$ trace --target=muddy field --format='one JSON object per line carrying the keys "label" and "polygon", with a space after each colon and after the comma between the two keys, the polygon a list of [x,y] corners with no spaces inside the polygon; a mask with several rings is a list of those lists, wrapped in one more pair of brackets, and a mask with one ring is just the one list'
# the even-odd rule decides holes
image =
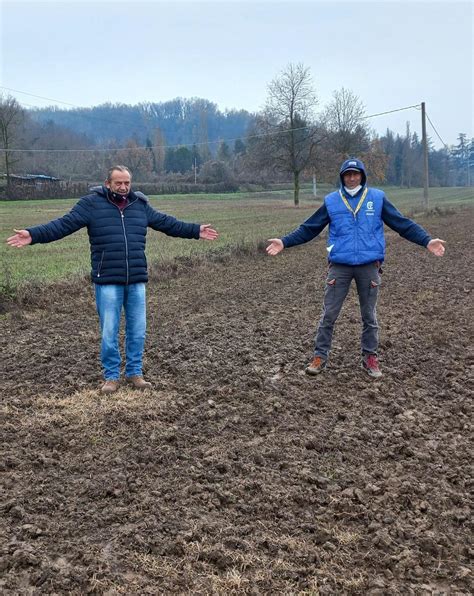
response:
{"label": "muddy field", "polygon": [[325,244],[320,240],[270,259],[262,253],[224,256],[212,263],[178,263],[175,270],[155,271],[149,286],[149,331],[146,353],[146,377],[155,384],[152,392],[138,393],[123,389],[113,398],[99,395],[98,328],[91,290],[86,282],[23,298],[31,304],[11,309],[0,319],[3,414],[1,593],[6,594],[408,594],[472,594],[470,494],[472,487],[472,432],[471,421],[473,292],[471,282],[473,210],[422,221],[434,235],[448,240],[446,257],[439,260],[390,232],[380,303],[382,380],[373,381],[360,368],[359,343],[360,325],[355,291],[351,291],[337,326],[330,367],[316,379],[305,376],[302,369],[311,356],[315,326],[319,316],[325,273]]}

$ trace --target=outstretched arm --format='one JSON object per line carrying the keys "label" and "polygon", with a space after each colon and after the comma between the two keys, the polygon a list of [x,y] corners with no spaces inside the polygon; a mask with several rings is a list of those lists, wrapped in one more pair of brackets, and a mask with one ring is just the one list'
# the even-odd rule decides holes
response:
{"label": "outstretched arm", "polygon": [[32,240],[31,236],[28,230],[18,230],[14,229],[15,235],[11,236],[6,240],[7,244],[13,247],[20,248],[24,246],[31,244]]}
{"label": "outstretched arm", "polygon": [[181,221],[174,217],[158,211],[153,208],[148,202],[146,208],[148,224],[152,229],[162,232],[169,236],[193,239],[215,240],[218,236],[217,231],[211,227],[211,224],[198,224]]}
{"label": "outstretched arm", "polygon": [[90,217],[90,212],[87,201],[87,197],[84,197],[67,213],[61,217],[44,224],[37,225],[24,230],[13,230],[17,233],[7,239],[7,243],[11,246],[20,247],[32,244],[53,242],[71,234],[88,225]]}
{"label": "outstretched arm", "polygon": [[386,225],[398,233],[404,238],[416,244],[426,247],[430,252],[436,256],[443,256],[445,251],[445,241],[440,239],[432,239],[428,232],[421,226],[412,220],[402,215],[388,199],[384,196],[382,212],[382,219]]}
{"label": "outstretched arm", "polygon": [[325,203],[320,208],[295,230],[282,238],[284,248],[287,248],[305,243],[312,240],[318,236],[329,223],[329,216]]}
{"label": "outstretched arm", "polygon": [[268,240],[269,244],[266,249],[267,254],[274,256],[280,253],[283,249],[305,243],[317,237],[321,232],[329,223],[329,215],[325,204],[323,204],[316,212],[296,229],[282,238],[283,239],[273,238]]}
{"label": "outstretched arm", "polygon": [[146,209],[148,221],[148,225],[153,229],[161,232],[169,236],[191,239],[199,239],[201,231],[199,224],[190,223],[179,220],[173,216],[157,211],[150,204],[146,204]]}

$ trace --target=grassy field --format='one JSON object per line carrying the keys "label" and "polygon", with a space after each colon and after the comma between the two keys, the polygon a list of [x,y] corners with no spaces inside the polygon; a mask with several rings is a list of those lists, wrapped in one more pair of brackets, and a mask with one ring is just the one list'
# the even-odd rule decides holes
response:
{"label": "grassy field", "polygon": [[[270,237],[280,236],[294,228],[313,213],[321,203],[324,195],[331,190],[329,186],[320,186],[318,190],[318,197],[314,198],[309,187],[302,191],[300,208],[293,207],[292,190],[283,190],[253,193],[241,193],[206,195],[176,195],[151,197],[151,204],[157,209],[187,221],[212,224],[220,233],[219,241],[213,243],[192,241],[172,238],[149,230],[147,246],[148,263],[167,262],[178,256],[191,257],[209,251],[223,250],[256,244]],[[0,292],[12,293],[19,286],[30,283],[49,283],[72,276],[85,275],[89,273],[89,256],[87,232],[83,230],[58,242],[21,249],[11,249],[4,243],[14,228],[23,228],[46,222],[61,216],[69,210],[76,200],[57,200],[0,202]],[[430,190],[430,208],[457,207],[474,204],[474,188],[435,188]],[[387,195],[403,212],[412,215],[422,212],[422,189],[385,188]]]}

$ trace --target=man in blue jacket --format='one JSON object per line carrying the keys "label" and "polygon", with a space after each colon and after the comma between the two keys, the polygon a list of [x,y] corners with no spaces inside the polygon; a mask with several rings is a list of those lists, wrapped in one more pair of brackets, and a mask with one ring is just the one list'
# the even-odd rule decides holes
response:
{"label": "man in blue jacket", "polygon": [[334,326],[353,279],[356,283],[363,326],[361,339],[362,357],[362,366],[369,375],[376,378],[382,376],[377,358],[378,338],[378,326],[376,314],[376,306],[380,279],[381,265],[385,256],[384,223],[406,239],[424,247],[437,256],[443,256],[445,249],[443,240],[433,238],[419,225],[402,215],[388,200],[383,191],[368,187],[365,166],[358,158],[345,160],[340,169],[340,189],[327,195],[322,206],[307,220],[291,233],[280,239],[276,238],[270,239],[266,250],[269,255],[276,255],[284,249],[307,242],[318,236],[325,227],[329,225],[327,248],[329,265],[322,312],[316,337],[314,357],[304,371],[310,375],[317,375],[325,369],[330,350]]}
{"label": "man in blue jacket", "polygon": [[87,227],[91,250],[91,277],[94,284],[97,309],[101,328],[101,357],[105,381],[100,391],[107,394],[113,393],[119,389],[121,359],[119,347],[119,331],[122,308],[125,314],[126,328],[125,350],[126,354],[125,378],[128,384],[136,389],[148,389],[152,385],[143,378],[142,364],[146,330],[146,298],[145,285],[148,280],[145,250],[147,227],[151,228],[170,236],[193,239],[215,240],[219,234],[208,224],[202,225],[184,222],[153,209],[144,194],[131,191],[131,173],[125,166],[117,165],[110,168],[104,186],[93,188],[90,194],[80,199],[68,214],[49,223],[18,231],[6,241],[10,246],[21,247],[32,244],[52,242]]}

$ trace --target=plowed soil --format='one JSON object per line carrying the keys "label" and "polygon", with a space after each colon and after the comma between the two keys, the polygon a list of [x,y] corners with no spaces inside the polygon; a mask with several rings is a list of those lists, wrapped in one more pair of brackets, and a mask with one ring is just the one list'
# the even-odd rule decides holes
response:
{"label": "plowed soil", "polygon": [[91,288],[86,280],[23,296],[23,307],[13,306],[1,318],[3,429],[3,511],[0,591],[4,594],[434,594],[472,594],[470,492],[472,488],[472,344],[473,298],[471,281],[473,210],[420,220],[434,235],[448,240],[446,257],[439,258],[387,231],[388,248],[379,303],[382,379],[373,381],[360,367],[358,302],[353,288],[337,324],[330,366],[317,379],[305,376],[303,369],[311,355],[326,273],[324,242],[320,240],[270,258],[260,249],[253,254],[223,255],[213,261],[195,263],[177,262],[175,267],[154,271],[148,287],[149,327],[146,352],[146,376],[155,386],[143,394],[123,388],[114,397],[100,395],[99,332]]}

